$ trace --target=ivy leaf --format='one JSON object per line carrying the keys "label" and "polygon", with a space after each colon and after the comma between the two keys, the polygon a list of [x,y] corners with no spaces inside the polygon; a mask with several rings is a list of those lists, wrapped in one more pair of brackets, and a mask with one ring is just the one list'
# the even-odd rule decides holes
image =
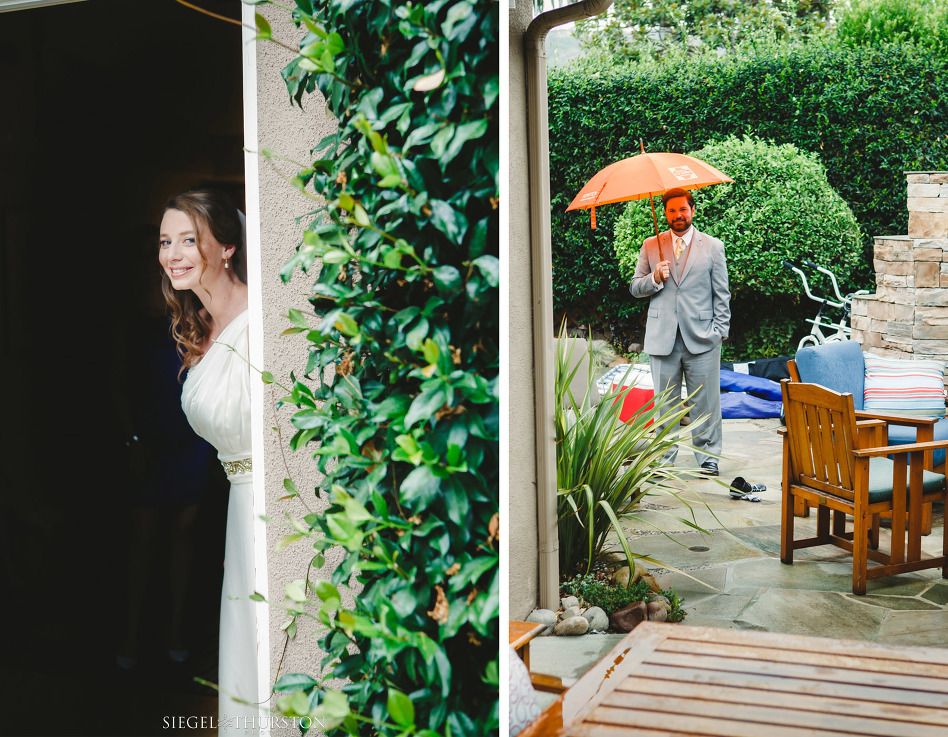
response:
{"label": "ivy leaf", "polygon": [[465,215],[454,208],[447,202],[440,200],[431,200],[430,205],[432,212],[431,221],[437,229],[443,233],[454,243],[460,244],[467,230],[468,224]]}
{"label": "ivy leaf", "polygon": [[301,674],[287,674],[280,677],[273,686],[273,690],[282,692],[304,690],[310,689],[318,685],[317,681],[309,675]]}
{"label": "ivy leaf", "polygon": [[430,467],[424,465],[416,468],[408,474],[402,483],[400,489],[402,501],[407,502],[417,501],[420,507],[424,507],[430,504],[437,495],[440,488],[440,480],[432,472]]}
{"label": "ivy leaf", "polygon": [[336,586],[329,581],[321,579],[314,584],[315,594],[326,604],[334,604],[337,606],[341,603],[341,598]]}
{"label": "ivy leaf", "polygon": [[409,429],[415,424],[421,420],[430,418],[445,404],[447,397],[443,385],[434,389],[423,391],[413,400],[404,420],[405,428]]}
{"label": "ivy leaf", "polygon": [[496,256],[488,255],[483,255],[471,262],[476,266],[490,286],[495,288],[499,287],[500,280],[499,267],[499,261]]}
{"label": "ivy leaf", "polygon": [[414,706],[410,698],[405,694],[390,687],[388,693],[387,705],[389,713],[397,724],[402,727],[407,727],[413,725],[415,717]]}
{"label": "ivy leaf", "polygon": [[457,290],[461,284],[461,275],[455,267],[445,265],[437,268],[431,273],[436,286],[440,290],[449,292]]}
{"label": "ivy leaf", "polygon": [[462,124],[458,126],[449,146],[441,157],[443,163],[448,164],[457,156],[464,144],[471,140],[474,140],[483,136],[488,131],[488,121],[483,119]]}
{"label": "ivy leaf", "polygon": [[305,580],[295,580],[290,582],[286,582],[284,585],[285,592],[288,597],[294,601],[299,602],[305,602],[307,599],[305,591]]}
{"label": "ivy leaf", "polygon": [[359,328],[357,322],[347,313],[341,312],[337,314],[334,324],[334,327],[344,334],[351,336],[359,335]]}
{"label": "ivy leaf", "polygon": [[259,13],[255,13],[255,23],[258,32],[256,38],[258,40],[268,40],[272,38],[272,29],[268,21]]}

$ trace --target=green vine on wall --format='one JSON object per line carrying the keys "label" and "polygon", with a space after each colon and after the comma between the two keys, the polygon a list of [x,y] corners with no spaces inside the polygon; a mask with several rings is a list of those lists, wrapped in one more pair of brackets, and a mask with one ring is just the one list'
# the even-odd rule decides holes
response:
{"label": "green vine on wall", "polygon": [[[341,547],[345,556],[328,581],[293,581],[286,586],[291,618],[285,629],[293,636],[297,617],[316,617],[322,626],[317,645],[325,655],[322,675],[288,674],[277,680],[278,708],[287,715],[314,718],[331,734],[433,735],[486,735],[498,730],[499,577],[498,246],[498,3],[481,0],[445,0],[417,4],[387,0],[296,0],[291,19],[305,32],[296,56],[282,72],[289,94],[298,105],[318,90],[340,122],[338,131],[314,146],[315,160],[290,181],[316,204],[296,252],[280,273],[285,282],[302,274],[310,279],[311,314],[290,310],[288,332],[307,340],[307,361],[280,404],[293,407],[291,448],[310,452],[323,479],[314,492],[330,504],[325,514],[308,514],[279,545],[305,540],[314,545],[313,567],[322,566],[326,549]],[[355,581],[362,587],[351,610],[343,606],[340,591]],[[272,39],[270,24],[258,14],[258,38]],[[327,678],[349,679],[341,691],[323,687]],[[289,493],[304,495],[287,479]]]}

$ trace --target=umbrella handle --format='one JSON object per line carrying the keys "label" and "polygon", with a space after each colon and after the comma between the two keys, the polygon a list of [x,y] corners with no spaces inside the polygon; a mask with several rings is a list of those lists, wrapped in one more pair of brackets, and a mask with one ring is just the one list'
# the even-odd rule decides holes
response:
{"label": "umbrella handle", "polygon": [[660,240],[660,235],[655,208],[654,202],[651,192],[649,195],[649,200],[651,205],[656,236],[659,253],[660,261],[664,261],[664,258]]}

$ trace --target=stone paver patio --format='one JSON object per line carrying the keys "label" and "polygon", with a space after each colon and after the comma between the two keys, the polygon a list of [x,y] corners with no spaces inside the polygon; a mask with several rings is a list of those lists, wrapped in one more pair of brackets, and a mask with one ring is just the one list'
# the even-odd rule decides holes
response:
{"label": "stone paver patio", "polygon": [[[647,497],[636,519],[625,520],[626,536],[634,553],[645,554],[681,571],[676,573],[647,564],[664,589],[674,588],[683,599],[687,624],[843,638],[902,645],[948,648],[948,583],[936,569],[869,580],[867,596],[854,596],[851,587],[851,559],[847,552],[828,545],[796,551],[792,567],[779,561],[780,511],[780,484],[782,449],[778,419],[724,420],[724,455],[720,479],[695,481],[694,488],[708,507],[694,507],[698,524],[713,533],[704,536],[674,518],[689,514],[686,506],[670,495]],[[532,670],[562,677],[567,684],[579,676],[611,648],[622,635],[586,635],[582,637],[541,637],[531,647]],[[736,476],[767,487],[758,503],[732,499],[727,488]],[[940,554],[944,531],[944,507],[935,507],[932,534],[923,538],[922,549],[933,555]],[[797,537],[807,534],[815,527],[815,516],[796,519]],[[692,464],[694,459],[681,452],[678,465]],[[882,546],[887,547],[888,530],[883,530]],[[664,536],[647,522],[670,534]]]}

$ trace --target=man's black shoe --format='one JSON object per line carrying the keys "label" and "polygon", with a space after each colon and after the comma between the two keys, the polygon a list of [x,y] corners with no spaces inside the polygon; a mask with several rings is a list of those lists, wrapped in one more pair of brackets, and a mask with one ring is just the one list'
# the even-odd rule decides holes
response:
{"label": "man's black shoe", "polygon": [[712,476],[719,476],[718,465],[715,461],[707,461],[701,464],[701,473],[705,475]]}

